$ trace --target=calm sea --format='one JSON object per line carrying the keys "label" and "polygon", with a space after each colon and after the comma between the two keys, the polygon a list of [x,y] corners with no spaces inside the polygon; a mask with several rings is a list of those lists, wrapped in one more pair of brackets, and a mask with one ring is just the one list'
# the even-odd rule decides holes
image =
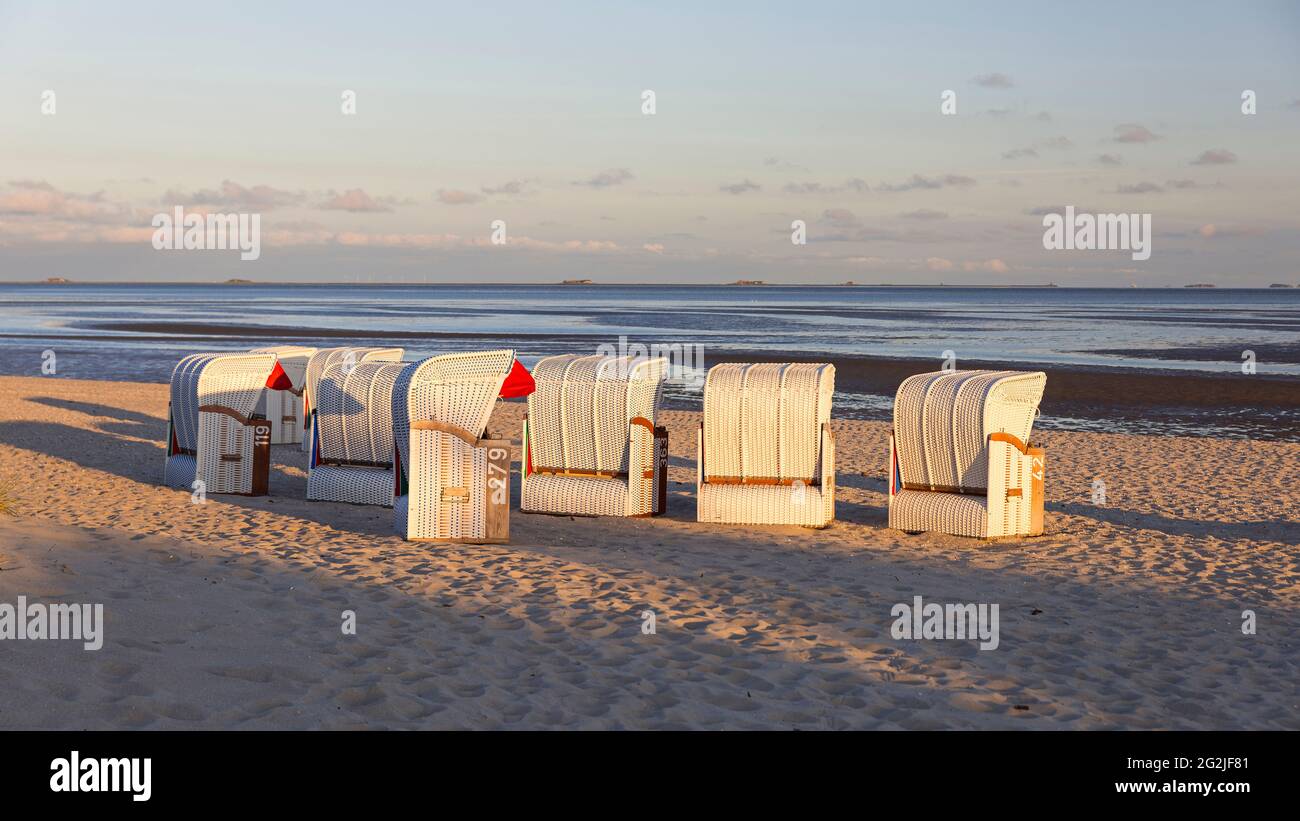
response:
{"label": "calm sea", "polygon": [[[990,289],[874,287],[465,285],[0,285],[0,374],[38,374],[43,350],[56,350],[60,377],[166,382],[177,359],[196,350],[236,350],[281,341],[307,345],[376,344],[406,347],[408,359],[489,345],[515,348],[526,365],[551,352],[589,352],[627,336],[632,342],[702,346],[706,366],[709,353],[746,351],[831,357],[875,357],[934,360],[936,367],[949,350],[958,359],[1029,365],[1144,368],[1240,373],[1244,352],[1253,351],[1259,374],[1300,376],[1300,289]],[[846,415],[876,416],[886,411],[891,397],[847,397]],[[678,398],[690,401],[691,389],[680,389]]]}

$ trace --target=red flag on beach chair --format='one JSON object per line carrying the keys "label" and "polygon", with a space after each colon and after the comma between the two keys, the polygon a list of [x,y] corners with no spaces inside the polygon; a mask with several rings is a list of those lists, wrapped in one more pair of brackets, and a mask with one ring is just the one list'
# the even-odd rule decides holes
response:
{"label": "red flag on beach chair", "polygon": [[293,385],[292,381],[283,368],[278,360],[273,369],[266,382],[266,387],[273,390],[293,390]]}
{"label": "red flag on beach chair", "polygon": [[523,367],[519,361],[515,360],[511,371],[504,382],[498,396],[504,398],[514,398],[527,396],[535,391],[536,386],[533,378],[527,369]]}

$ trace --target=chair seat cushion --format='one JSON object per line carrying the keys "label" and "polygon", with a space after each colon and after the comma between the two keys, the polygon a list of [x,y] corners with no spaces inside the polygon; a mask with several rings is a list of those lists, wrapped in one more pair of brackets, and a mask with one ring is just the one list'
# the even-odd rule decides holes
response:
{"label": "chair seat cushion", "polygon": [[833,519],[833,494],[824,493],[822,487],[809,485],[801,486],[720,484],[707,482],[699,487],[698,520],[704,522],[768,525],[796,525],[810,527],[823,527]]}
{"label": "chair seat cushion", "polygon": [[525,512],[597,516],[626,516],[628,500],[628,485],[625,479],[533,474],[525,480],[520,509]]}
{"label": "chair seat cushion", "polygon": [[895,495],[889,509],[889,527],[906,531],[938,531],[954,535],[981,538],[987,538],[989,516],[987,497],[967,494],[910,490],[903,490]]}
{"label": "chair seat cushion", "polygon": [[390,469],[347,466],[320,465],[311,470],[308,479],[307,496],[308,500],[329,501],[388,506],[392,506],[395,485],[394,472]]}

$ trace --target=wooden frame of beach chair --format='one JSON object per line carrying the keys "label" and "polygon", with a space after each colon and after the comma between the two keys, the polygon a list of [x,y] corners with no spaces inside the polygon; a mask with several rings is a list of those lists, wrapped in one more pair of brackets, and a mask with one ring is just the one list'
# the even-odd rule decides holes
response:
{"label": "wooden frame of beach chair", "polygon": [[393,389],[406,364],[400,362],[364,361],[354,365],[347,361],[339,361],[326,367],[317,384],[307,489],[308,500],[392,506],[394,493]]}
{"label": "wooden frame of beach chair", "polygon": [[[167,455],[164,471],[164,485],[213,493],[259,496],[268,493],[271,422],[254,414],[276,362],[276,354],[264,353],[227,354],[208,353],[187,356],[178,363],[171,375]],[[203,484],[195,488],[196,479]]]}
{"label": "wooden frame of beach chair", "polygon": [[304,411],[304,394],[308,362],[318,349],[312,347],[294,346],[269,346],[251,349],[251,353],[272,353],[277,356],[279,364],[292,383],[292,388],[285,390],[265,389],[258,406],[258,412],[272,423],[271,444],[300,444],[303,439]]}
{"label": "wooden frame of beach chair", "polygon": [[931,372],[908,377],[899,387],[895,402],[889,466],[889,527],[911,532],[931,531],[976,538],[1040,535],[1043,531],[1045,451],[1027,445],[1047,377],[1041,372],[969,370]]}
{"label": "wooden frame of beach chair", "polygon": [[835,441],[829,423],[834,391],[835,367],[828,363],[728,363],[712,367],[707,374],[704,391],[704,413],[697,439],[697,517],[700,522],[824,527],[834,520],[835,472]]}
{"label": "wooden frame of beach chair", "polygon": [[513,349],[436,356],[406,367],[392,393],[395,443],[394,529],[407,540],[461,543],[505,543],[509,541],[510,469],[510,441],[485,435],[485,430],[504,383],[515,362]]}
{"label": "wooden frame of beach chair", "polygon": [[531,372],[537,389],[528,397],[528,411],[523,424],[521,512],[568,515],[648,517],[666,512],[667,430],[655,425],[668,364],[666,358],[560,355],[541,359]]}
{"label": "wooden frame of beach chair", "polygon": [[313,416],[317,400],[315,391],[321,377],[327,367],[334,364],[341,363],[350,366],[370,361],[400,362],[404,354],[404,348],[362,347],[343,346],[317,349],[308,360],[305,376],[303,395],[303,427],[302,448],[304,452],[309,452],[311,448]]}

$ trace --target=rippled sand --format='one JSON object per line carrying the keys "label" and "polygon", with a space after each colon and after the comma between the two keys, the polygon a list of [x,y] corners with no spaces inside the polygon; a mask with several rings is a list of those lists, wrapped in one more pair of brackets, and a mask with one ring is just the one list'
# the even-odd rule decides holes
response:
{"label": "rippled sand", "polygon": [[[79,642],[0,641],[0,728],[1300,728],[1300,444],[1055,432],[1035,436],[1049,451],[1047,536],[989,543],[935,535],[908,535],[884,528],[887,424],[838,422],[839,520],[829,529],[710,527],[694,522],[694,412],[667,412],[672,454],[668,516],[652,520],[573,519],[512,513],[509,546],[407,544],[392,534],[390,510],[305,501],[305,456],[293,447],[274,447],[271,497],[216,497],[194,506],[189,493],[160,487],[167,393],[164,385],[0,377],[0,475],[22,478],[20,517],[0,521],[0,601],[103,602],[107,621],[104,649],[86,653]],[[932,601],[1000,604],[1000,648],[981,652],[974,641],[894,641],[890,608],[917,595]],[[522,404],[502,404],[490,429],[518,439]],[[357,613],[357,635],[339,630],[345,609]],[[1245,609],[1257,614],[1257,636],[1240,631]],[[1106,505],[1091,502],[1095,478],[1106,483]],[[655,612],[656,634],[641,632],[646,610]]]}

